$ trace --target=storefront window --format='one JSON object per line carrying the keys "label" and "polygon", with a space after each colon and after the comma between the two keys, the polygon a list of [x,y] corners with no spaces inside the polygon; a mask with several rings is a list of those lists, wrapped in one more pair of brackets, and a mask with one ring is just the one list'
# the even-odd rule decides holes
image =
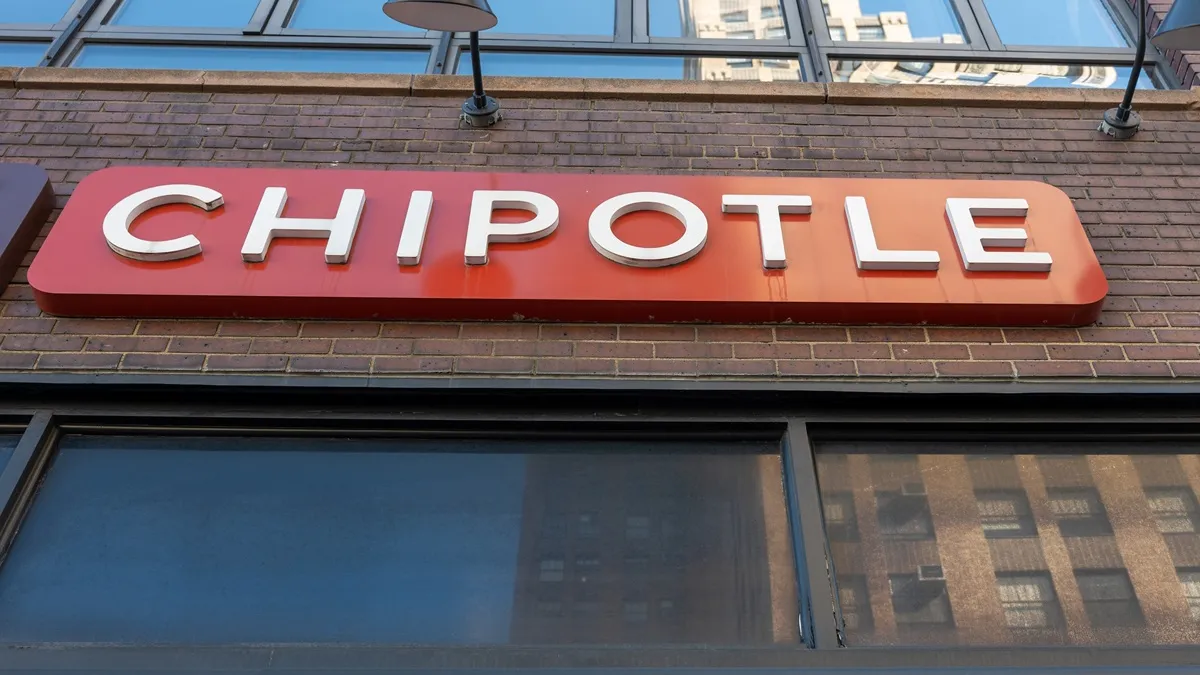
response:
{"label": "storefront window", "polygon": [[73,5],[73,0],[37,0],[33,2],[7,2],[0,6],[0,24],[8,23],[19,24],[54,24],[61,20],[66,12]]}
{"label": "storefront window", "polygon": [[0,41],[0,65],[13,66],[36,66],[44,56],[48,47],[47,43],[23,42],[8,42]]}
{"label": "storefront window", "polygon": [[826,525],[854,529],[854,535],[829,539],[848,645],[1011,645],[1196,643],[1195,617],[1200,610],[1200,537],[1191,526],[1200,479],[1200,455],[1119,454],[1121,449],[1083,445],[1055,446],[890,443],[886,450],[870,444],[829,443],[818,447],[818,475],[822,501],[838,503],[851,493],[856,509],[826,509]]}
{"label": "storefront window", "polygon": [[[1065,87],[1097,89],[1104,88],[1124,88],[1127,84],[1131,68],[1105,65],[1065,65],[1029,63],[970,63],[844,60],[835,59],[830,61],[831,75],[835,81],[892,84],[922,84],[1000,86]],[[1157,88],[1157,84],[1148,72],[1138,83],[1138,88]]]}
{"label": "storefront window", "polygon": [[823,0],[824,12],[831,36],[836,41],[881,41],[907,43],[927,43],[962,44],[966,42],[960,21],[949,0]]}
{"label": "storefront window", "polygon": [[778,445],[750,443],[652,443],[379,440],[374,441],[244,438],[156,438],[67,436],[61,443],[0,573],[0,642],[163,644],[293,643],[490,645],[611,644],[766,645],[797,642],[797,587],[788,526]]}
{"label": "storefront window", "polygon": [[[1120,31],[1105,0],[984,0],[987,11],[1002,41],[1008,45],[1079,47],[1128,47],[1129,43]],[[1036,16],[1038,20],[1029,20]]]}
{"label": "storefront window", "polygon": [[758,39],[787,40],[787,34],[780,0],[744,0],[732,3],[727,0],[693,0],[689,3],[681,3],[676,0],[649,0],[649,34],[654,37],[725,39]]}
{"label": "storefront window", "polygon": [[204,47],[93,44],[84,46],[73,65],[79,67],[112,68],[139,68],[327,72],[417,73],[424,72],[428,59],[428,53],[414,50],[292,49],[253,47]]}
{"label": "storefront window", "polygon": [[172,2],[160,0],[124,0],[109,20],[109,25],[151,27],[195,27],[218,28],[241,28],[249,22],[259,4],[259,0],[205,0],[201,3],[185,2]]}

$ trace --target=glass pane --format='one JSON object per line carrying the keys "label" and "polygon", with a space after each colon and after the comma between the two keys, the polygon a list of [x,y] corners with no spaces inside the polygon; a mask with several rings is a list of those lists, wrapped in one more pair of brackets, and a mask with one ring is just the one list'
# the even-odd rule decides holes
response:
{"label": "glass pane", "polygon": [[825,14],[832,39],[836,41],[874,41],[961,44],[966,42],[960,22],[949,0],[823,0]]}
{"label": "glass pane", "polygon": [[108,21],[109,25],[155,27],[182,27],[241,28],[248,24],[259,4],[259,0],[204,0],[200,2],[183,2],[167,0],[124,0],[114,15]]}
{"label": "glass pane", "polygon": [[73,0],[37,0],[30,2],[5,2],[0,5],[0,23],[53,24],[61,20],[68,9],[73,4]]}
{"label": "glass pane", "polygon": [[20,438],[20,434],[0,434],[0,472],[2,474],[15,449]]}
{"label": "glass pane", "polygon": [[[1010,45],[1081,47],[1126,47],[1131,45],[1119,30],[1105,0],[984,0],[987,11],[1002,41]],[[1038,17],[1036,21],[1029,18],[1034,16]]]}
{"label": "glass pane", "polygon": [[826,525],[844,533],[828,540],[849,646],[1200,644],[1194,617],[1200,614],[1200,533],[1178,527],[1160,528],[1164,511],[1174,518],[1190,518],[1200,484],[1200,455],[1120,454],[1122,447],[1056,445],[1052,454],[1035,454],[1047,446],[1024,447],[1020,444],[832,443],[816,446],[820,494],[825,504],[852,497],[853,508],[826,509]]}
{"label": "glass pane", "polygon": [[597,35],[610,36],[614,34],[616,7],[616,0],[490,0],[489,4],[500,22],[487,33],[583,35]]}
{"label": "glass pane", "polygon": [[649,32],[651,36],[660,37],[787,40],[788,34],[780,0],[694,0],[682,3],[678,0],[649,0]]}
{"label": "glass pane", "polygon": [[[701,80],[795,81],[800,79],[800,63],[796,60],[755,57],[703,57],[635,56],[547,53],[485,52],[484,74],[516,76]],[[468,52],[463,52],[456,72],[469,75],[472,71]]]}
{"label": "glass pane", "polygon": [[378,31],[420,33],[420,30],[392,20],[382,12],[382,0],[300,0],[288,23],[289,28],[337,31]]}
{"label": "glass pane", "polygon": [[767,445],[568,442],[83,437],[70,435],[62,442],[0,574],[0,642],[150,643],[643,644],[767,645],[796,642],[796,587],[779,455]]}
{"label": "glass pane", "polygon": [[41,61],[49,47],[49,43],[21,42],[10,42],[0,41],[0,65],[9,66],[35,66]]}
{"label": "glass pane", "polygon": [[193,69],[216,70],[379,73],[423,73],[429,56],[425,51],[400,50],[301,49],[295,48],[158,46],[140,45],[91,44],[82,49],[72,65],[78,67]]}
{"label": "glass pane", "polygon": [[[1125,88],[1132,68],[1101,65],[1062,65],[1027,63],[969,63],[842,60],[832,59],[830,64],[833,81],[893,84],[928,84],[951,85],[1104,88]],[[1152,89],[1159,87],[1148,70],[1139,80],[1137,88]]]}

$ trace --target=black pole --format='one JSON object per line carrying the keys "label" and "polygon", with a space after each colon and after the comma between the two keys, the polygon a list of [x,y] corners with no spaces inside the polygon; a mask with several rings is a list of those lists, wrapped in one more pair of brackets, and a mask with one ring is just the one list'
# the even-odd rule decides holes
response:
{"label": "black pole", "polygon": [[[483,84],[481,65],[481,58],[479,52],[479,36],[478,32],[470,32],[470,46],[472,65],[474,88],[474,103],[476,108],[481,109],[486,108],[486,96]],[[1126,96],[1131,97],[1131,93]]]}
{"label": "black pole", "polygon": [[1118,108],[1117,117],[1122,121],[1128,121],[1132,109],[1132,101],[1140,73],[1143,67],[1146,49],[1147,38],[1146,31],[1146,0],[1139,0],[1138,7],[1138,41],[1137,50],[1133,67],[1123,99]]}

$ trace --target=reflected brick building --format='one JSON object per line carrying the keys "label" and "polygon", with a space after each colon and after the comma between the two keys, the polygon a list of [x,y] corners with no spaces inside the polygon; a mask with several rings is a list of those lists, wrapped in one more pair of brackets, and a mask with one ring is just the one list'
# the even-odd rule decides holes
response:
{"label": "reflected brick building", "polygon": [[[1200,484],[1200,458],[1193,455],[964,455],[950,454],[869,455],[832,447],[818,460],[826,521],[849,644],[1194,644],[1200,637],[1196,621],[1200,614],[1200,540],[1195,493]],[[913,450],[939,451],[928,446],[915,446]]]}

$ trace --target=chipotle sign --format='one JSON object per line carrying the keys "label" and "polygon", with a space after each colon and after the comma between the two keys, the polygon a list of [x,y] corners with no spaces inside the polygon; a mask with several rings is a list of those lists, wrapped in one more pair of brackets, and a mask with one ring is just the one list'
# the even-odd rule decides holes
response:
{"label": "chipotle sign", "polygon": [[80,184],[33,262],[28,276],[40,306],[48,313],[75,316],[431,319],[482,320],[924,323],[972,325],[1082,325],[1097,319],[1108,285],[1068,196],[1054,187],[1034,182],[944,180],[517,174],[131,167],[98,171]]}

